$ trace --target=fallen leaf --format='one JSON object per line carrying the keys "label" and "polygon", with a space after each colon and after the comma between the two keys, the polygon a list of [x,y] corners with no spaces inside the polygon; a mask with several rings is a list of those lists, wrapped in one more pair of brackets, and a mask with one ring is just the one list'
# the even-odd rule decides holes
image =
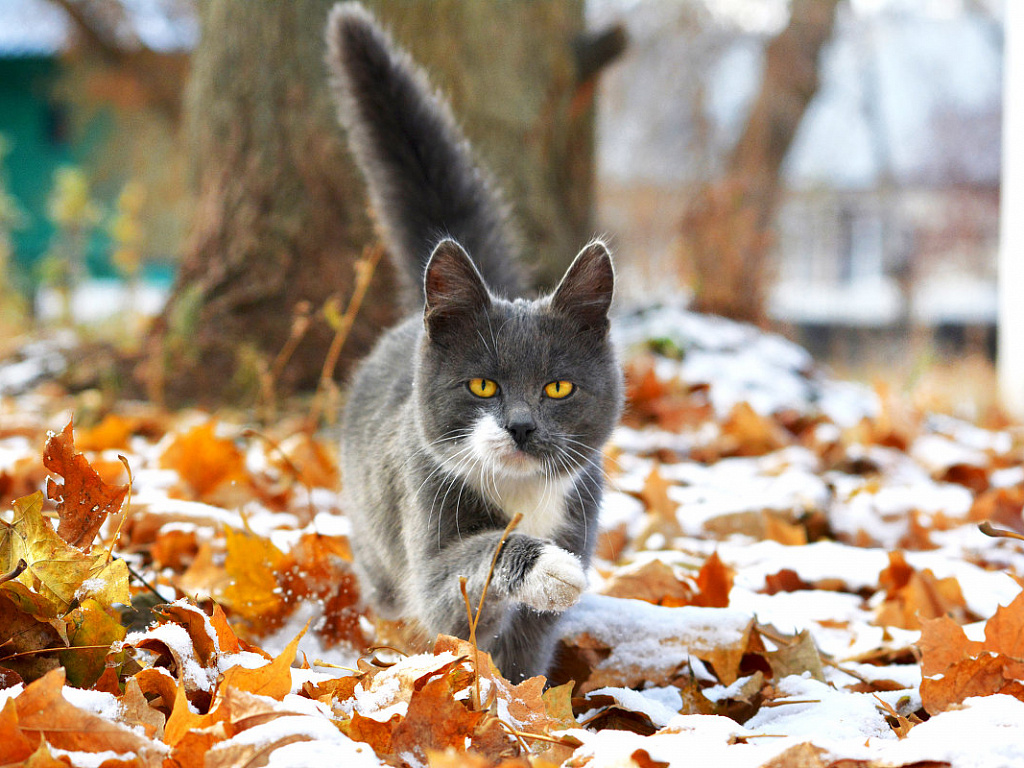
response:
{"label": "fallen leaf", "polygon": [[601,593],[612,597],[638,599],[657,605],[677,606],[691,604],[696,591],[695,585],[687,583],[677,577],[672,567],[659,560],[649,560],[637,565],[617,568],[601,589]]}
{"label": "fallen leaf", "polygon": [[62,484],[47,478],[47,498],[58,501],[57,508],[60,521],[57,532],[60,537],[74,546],[85,549],[91,545],[108,514],[118,513],[128,490],[128,485],[110,486],[104,482],[82,454],[76,452],[74,446],[73,422],[69,421],[60,435],[51,433],[44,448],[43,461],[44,467],[65,479]]}
{"label": "fallen leaf", "polygon": [[153,743],[126,727],[74,706],[63,697],[62,691],[65,680],[64,671],[58,668],[26,687],[14,700],[17,711],[19,729],[37,746],[44,737],[50,746],[65,750],[95,753],[102,752],[134,753],[144,759],[159,760],[160,754]]}
{"label": "fallen leaf", "polygon": [[195,427],[186,433],[177,435],[160,458],[160,467],[174,469],[188,485],[195,497],[206,500],[222,486],[235,482],[240,482],[246,479],[244,456],[232,440],[217,437],[215,433],[216,424],[212,421]]}
{"label": "fallen leaf", "polygon": [[[67,637],[72,647],[60,653],[59,657],[66,670],[69,682],[77,687],[87,688],[92,686],[104,670],[109,647],[114,643],[124,639],[126,631],[118,619],[111,615],[112,611],[92,598],[81,601],[80,605],[67,616],[68,627],[66,631]],[[75,646],[102,646],[98,648],[79,648]]]}
{"label": "fallen leaf", "polygon": [[288,609],[276,575],[285,570],[288,559],[270,540],[247,532],[239,532],[229,528],[225,530],[227,555],[225,562],[225,568],[230,579],[220,598],[234,613],[244,618],[259,629],[274,627]]}
{"label": "fallen leaf", "polygon": [[0,713],[0,765],[16,764],[30,756],[34,749],[34,743],[21,730],[19,726],[17,709],[13,699],[8,697]]}
{"label": "fallen leaf", "polygon": [[283,651],[268,664],[254,669],[238,666],[230,667],[225,673],[217,689],[231,688],[277,699],[281,699],[292,690],[291,666],[295,658],[299,642],[309,628],[309,622],[305,626]]}
{"label": "fallen leaf", "polygon": [[698,606],[723,608],[729,605],[729,596],[733,583],[733,571],[722,562],[715,551],[706,559],[697,576],[698,593],[694,598],[693,604]]}

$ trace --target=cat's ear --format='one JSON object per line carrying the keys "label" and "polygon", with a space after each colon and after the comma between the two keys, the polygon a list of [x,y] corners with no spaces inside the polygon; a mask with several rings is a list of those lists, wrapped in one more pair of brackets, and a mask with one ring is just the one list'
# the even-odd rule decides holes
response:
{"label": "cat's ear", "polygon": [[609,249],[600,241],[596,239],[582,249],[568,269],[552,296],[551,307],[557,312],[572,317],[588,328],[603,331],[608,329],[608,313],[614,292],[614,273]]}
{"label": "cat's ear", "polygon": [[424,277],[424,291],[425,297],[424,320],[428,333],[433,337],[456,324],[461,320],[486,309],[491,304],[491,297],[480,274],[467,253],[457,242],[451,239],[444,239],[436,246],[428,262]]}

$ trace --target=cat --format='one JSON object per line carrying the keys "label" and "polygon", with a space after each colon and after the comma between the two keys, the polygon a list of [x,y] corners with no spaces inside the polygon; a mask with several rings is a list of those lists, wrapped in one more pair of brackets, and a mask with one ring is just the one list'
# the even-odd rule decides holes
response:
{"label": "cat", "polygon": [[477,642],[513,682],[549,671],[561,613],[580,599],[596,540],[603,481],[602,448],[617,422],[622,406],[622,374],[608,334],[614,275],[609,249],[598,239],[583,247],[552,294],[528,300],[507,207],[491,178],[479,168],[445,101],[433,91],[423,73],[359,3],[340,3],[331,12],[327,28],[328,65],[332,89],[352,153],[367,182],[369,196],[383,240],[412,287],[418,311],[386,333],[353,374],[342,422],[342,465],[346,509],[351,518],[355,566],[369,604],[383,617],[413,617],[429,632],[468,637],[469,625],[458,577],[466,577],[470,602],[476,608],[502,533],[517,511],[523,518],[499,552],[477,628]]}

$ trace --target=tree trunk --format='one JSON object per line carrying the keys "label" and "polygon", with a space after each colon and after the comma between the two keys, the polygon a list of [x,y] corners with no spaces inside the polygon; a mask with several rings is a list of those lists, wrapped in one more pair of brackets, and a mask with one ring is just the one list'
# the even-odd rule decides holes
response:
{"label": "tree trunk", "polygon": [[[186,104],[187,149],[198,196],[191,231],[170,301],[154,327],[147,360],[140,372],[153,392],[171,401],[249,401],[289,340],[298,306],[314,312],[312,321],[274,383],[278,393],[314,386],[334,332],[316,313],[336,294],[345,306],[353,287],[353,262],[374,238],[360,178],[348,155],[325,82],[323,31],[331,0],[293,0],[276,3],[240,3],[233,0],[204,0],[200,5],[203,38],[196,50]],[[591,233],[592,131],[590,89],[578,84],[572,42],[583,26],[582,0],[518,0],[494,4],[463,0],[380,1],[368,3],[450,99],[480,157],[498,177],[522,225],[526,257],[537,259],[539,282],[551,284]],[[342,355],[338,373],[366,352],[378,332],[394,320],[394,278],[385,260],[380,263]]]}
{"label": "tree trunk", "polygon": [[705,187],[684,217],[684,255],[692,264],[697,279],[695,309],[765,326],[768,277],[767,253],[771,243],[770,229],[780,197],[780,169],[803,117],[819,86],[818,61],[821,48],[831,36],[838,0],[793,0],[789,24],[767,46],[762,82],[744,130],[729,159],[724,177]]}

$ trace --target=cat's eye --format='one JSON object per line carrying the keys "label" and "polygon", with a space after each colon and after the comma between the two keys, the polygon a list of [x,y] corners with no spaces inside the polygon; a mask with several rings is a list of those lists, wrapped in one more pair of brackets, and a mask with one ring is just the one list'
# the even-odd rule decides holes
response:
{"label": "cat's eye", "polygon": [[547,384],[544,389],[545,394],[550,398],[555,399],[562,399],[573,393],[575,386],[571,381],[560,380],[554,381]]}
{"label": "cat's eye", "polygon": [[498,384],[492,380],[483,378],[473,378],[466,384],[471,393],[482,398],[490,398],[497,394],[498,390]]}

